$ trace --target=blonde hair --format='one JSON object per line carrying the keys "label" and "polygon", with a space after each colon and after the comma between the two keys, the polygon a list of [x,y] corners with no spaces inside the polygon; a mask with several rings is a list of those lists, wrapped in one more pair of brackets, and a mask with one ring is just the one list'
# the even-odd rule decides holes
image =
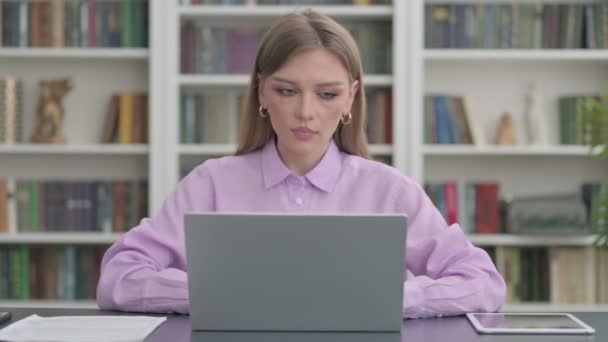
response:
{"label": "blonde hair", "polygon": [[362,67],[358,47],[349,32],[342,26],[330,18],[311,10],[307,10],[300,13],[291,13],[278,20],[265,34],[256,54],[255,65],[251,73],[249,86],[246,95],[242,110],[238,146],[235,155],[240,155],[255,151],[261,148],[275,136],[269,119],[261,117],[258,113],[259,105],[258,90],[259,84],[258,75],[263,78],[268,76],[276,71],[288,61],[290,57],[303,52],[321,48],[326,49],[339,58],[346,69],[351,83],[357,81],[359,85],[358,90],[354,95],[353,103],[351,109],[352,119],[350,124],[346,125],[340,124],[334,134],[334,140],[341,151],[366,158],[369,158],[365,128],[366,123],[365,102],[365,94],[362,79]]}

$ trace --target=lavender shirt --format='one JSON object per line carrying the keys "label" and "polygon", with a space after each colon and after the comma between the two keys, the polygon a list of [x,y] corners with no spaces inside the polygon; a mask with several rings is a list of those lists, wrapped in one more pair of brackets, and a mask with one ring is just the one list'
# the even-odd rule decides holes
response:
{"label": "lavender shirt", "polygon": [[295,176],[282,162],[273,143],[268,143],[263,149],[246,155],[225,157],[206,161],[181,180],[174,191],[167,197],[159,213],[152,218],[143,220],[112,246],[104,255],[97,293],[97,302],[100,308],[147,312],[168,312],[189,313],[189,308],[183,218],[184,213],[192,211],[245,212],[284,212],[305,213],[309,212],[350,213],[406,213],[409,217],[407,236],[407,268],[413,275],[403,284],[403,317],[412,318],[459,314],[475,311],[497,311],[503,303],[505,294],[505,283],[485,251],[473,246],[458,225],[449,226],[420,186],[390,166],[340,152],[333,141],[325,155],[316,167],[305,176]]}

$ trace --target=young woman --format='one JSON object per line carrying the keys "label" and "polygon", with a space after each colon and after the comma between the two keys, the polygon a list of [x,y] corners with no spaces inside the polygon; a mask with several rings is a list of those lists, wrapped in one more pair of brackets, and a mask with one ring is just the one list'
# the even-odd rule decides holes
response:
{"label": "young woman", "polygon": [[206,161],[181,180],[174,191],[167,197],[159,213],[130,230],[108,250],[103,259],[97,299],[100,308],[147,312],[189,312],[183,216],[188,211],[257,212],[404,213],[408,215],[407,268],[412,274],[404,284],[403,317],[414,318],[460,314],[472,311],[496,311],[502,306],[505,294],[505,283],[484,251],[473,246],[458,225],[449,226],[420,186],[390,166],[369,160],[365,132],[365,99],[361,63],[356,43],[345,29],[330,18],[312,11],[290,14],[277,21],[265,35],[258,50],[243,112],[237,155]]}

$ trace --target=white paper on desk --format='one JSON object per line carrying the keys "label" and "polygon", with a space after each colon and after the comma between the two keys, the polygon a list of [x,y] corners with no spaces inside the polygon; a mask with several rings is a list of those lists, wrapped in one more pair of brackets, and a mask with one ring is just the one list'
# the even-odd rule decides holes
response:
{"label": "white paper on desk", "polygon": [[41,317],[37,315],[32,315],[8,326],[0,331],[0,341],[29,342],[51,342],[55,341],[70,342],[102,342],[130,342],[143,341],[155,329],[166,320],[166,317],[128,316],[73,316]]}

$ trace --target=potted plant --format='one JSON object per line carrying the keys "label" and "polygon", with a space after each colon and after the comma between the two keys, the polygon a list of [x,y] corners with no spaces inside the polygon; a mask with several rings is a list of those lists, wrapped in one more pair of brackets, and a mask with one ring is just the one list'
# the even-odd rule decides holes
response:
{"label": "potted plant", "polygon": [[[582,107],[582,115],[584,143],[591,147],[592,154],[598,158],[608,160],[608,96],[596,96],[586,98]],[[604,182],[601,186],[599,192],[596,196],[593,205],[590,226],[592,232],[597,234],[596,245],[608,247],[608,182]]]}

